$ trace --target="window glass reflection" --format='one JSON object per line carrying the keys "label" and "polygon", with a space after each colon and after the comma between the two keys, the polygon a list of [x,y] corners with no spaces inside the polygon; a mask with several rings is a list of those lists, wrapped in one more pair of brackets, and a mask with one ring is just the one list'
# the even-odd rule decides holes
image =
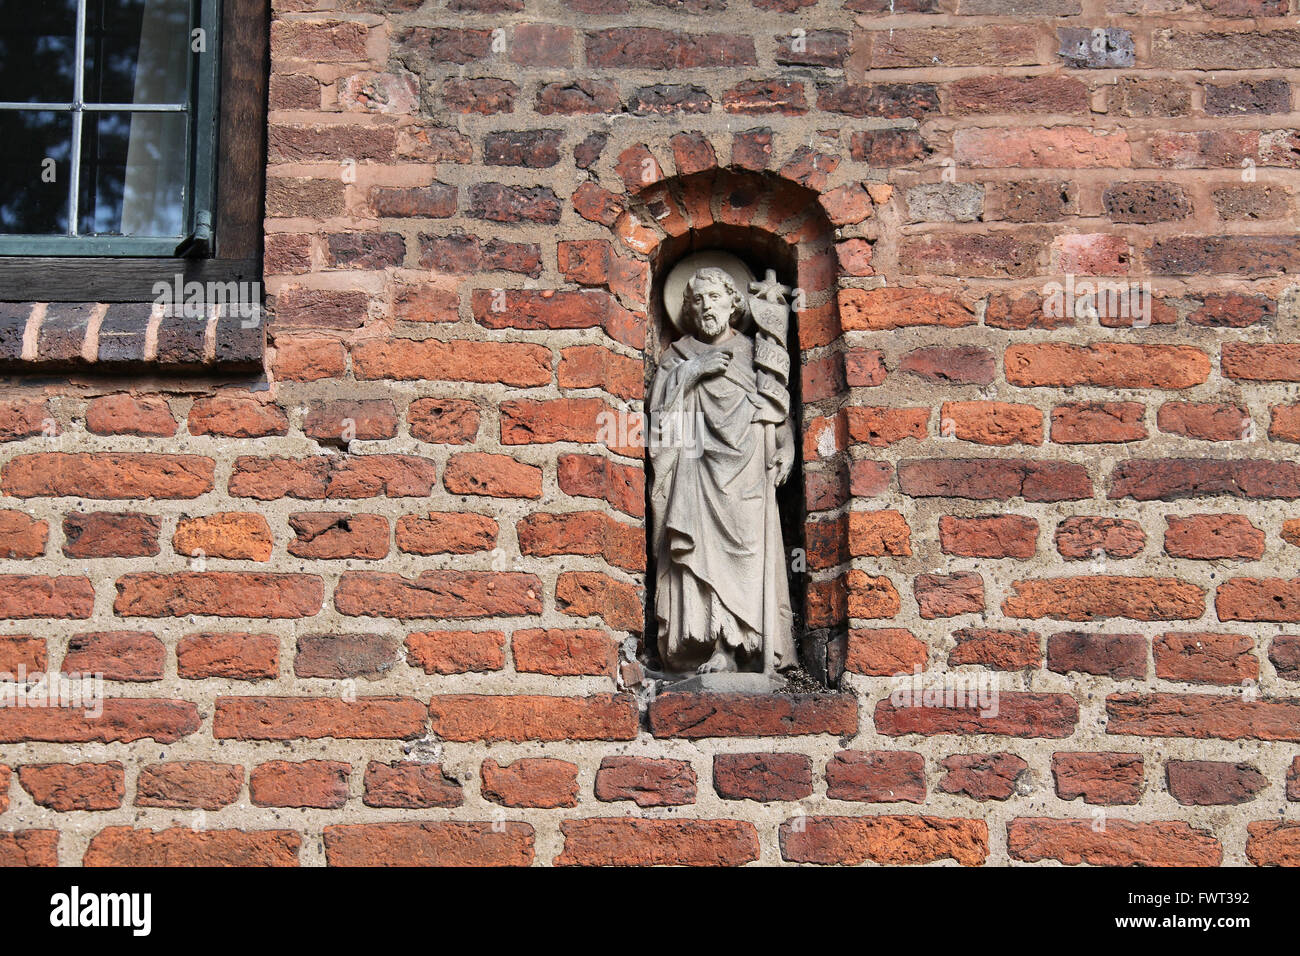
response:
{"label": "window glass reflection", "polygon": [[89,103],[154,104],[182,103],[186,100],[187,68],[190,52],[190,0],[87,0],[86,69],[84,80],[84,100]]}
{"label": "window glass reflection", "polygon": [[8,102],[71,103],[74,97],[77,0],[0,0],[0,99]]}
{"label": "window glass reflection", "polygon": [[19,234],[59,234],[67,232],[71,168],[72,116],[71,112],[15,111],[0,112],[0,182],[0,232]]}
{"label": "window glass reflection", "polygon": [[184,198],[187,167],[185,114],[171,113],[86,112],[82,136],[81,185],[79,196],[79,232],[89,235],[180,237],[184,227]]}

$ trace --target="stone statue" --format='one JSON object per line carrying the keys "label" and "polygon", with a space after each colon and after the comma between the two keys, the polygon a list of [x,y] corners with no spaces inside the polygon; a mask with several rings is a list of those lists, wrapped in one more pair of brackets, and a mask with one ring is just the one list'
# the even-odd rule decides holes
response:
{"label": "stone statue", "polygon": [[[795,664],[792,618],[776,490],[789,476],[798,452],[789,418],[787,330],[789,314],[784,295],[791,290],[779,284],[772,269],[762,282],[747,282],[749,295],[739,283],[750,275],[741,260],[715,253],[692,256],[692,260],[735,262],[729,270],[710,265],[690,271],[677,309],[666,303],[682,334],[659,361],[650,394],[650,447],[653,478],[651,497],[653,544],[657,565],[655,601],[661,659],[669,674],[774,674]],[[670,275],[664,294],[676,291]]]}

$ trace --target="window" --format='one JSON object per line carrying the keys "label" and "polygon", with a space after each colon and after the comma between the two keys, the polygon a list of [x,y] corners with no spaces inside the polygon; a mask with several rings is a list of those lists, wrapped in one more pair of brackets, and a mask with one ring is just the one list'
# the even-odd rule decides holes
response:
{"label": "window", "polygon": [[0,173],[0,300],[75,301],[147,301],[159,280],[255,281],[260,279],[260,234],[264,152],[269,2],[257,0],[0,0]]}

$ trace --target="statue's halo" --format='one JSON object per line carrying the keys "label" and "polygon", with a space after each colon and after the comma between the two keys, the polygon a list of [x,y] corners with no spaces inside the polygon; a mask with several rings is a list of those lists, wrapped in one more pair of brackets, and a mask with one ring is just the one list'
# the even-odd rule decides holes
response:
{"label": "statue's halo", "polygon": [[688,281],[699,269],[711,267],[721,269],[730,275],[743,295],[748,295],[749,283],[755,281],[755,277],[745,262],[735,255],[721,250],[709,250],[688,255],[676,263],[666,277],[663,289],[663,300],[665,309],[670,319],[679,332],[684,332],[680,322],[682,311],[684,290]]}

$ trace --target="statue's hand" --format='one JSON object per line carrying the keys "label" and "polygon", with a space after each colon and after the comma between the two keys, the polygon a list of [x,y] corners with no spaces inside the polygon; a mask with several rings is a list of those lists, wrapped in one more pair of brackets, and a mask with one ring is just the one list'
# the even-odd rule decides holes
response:
{"label": "statue's hand", "polygon": [[794,461],[792,448],[783,446],[776,449],[773,456],[773,467],[776,473],[776,482],[778,486],[784,485],[791,473]]}
{"label": "statue's hand", "polygon": [[697,359],[699,363],[696,378],[709,377],[725,373],[730,363],[731,357],[729,353],[718,351],[713,351]]}

